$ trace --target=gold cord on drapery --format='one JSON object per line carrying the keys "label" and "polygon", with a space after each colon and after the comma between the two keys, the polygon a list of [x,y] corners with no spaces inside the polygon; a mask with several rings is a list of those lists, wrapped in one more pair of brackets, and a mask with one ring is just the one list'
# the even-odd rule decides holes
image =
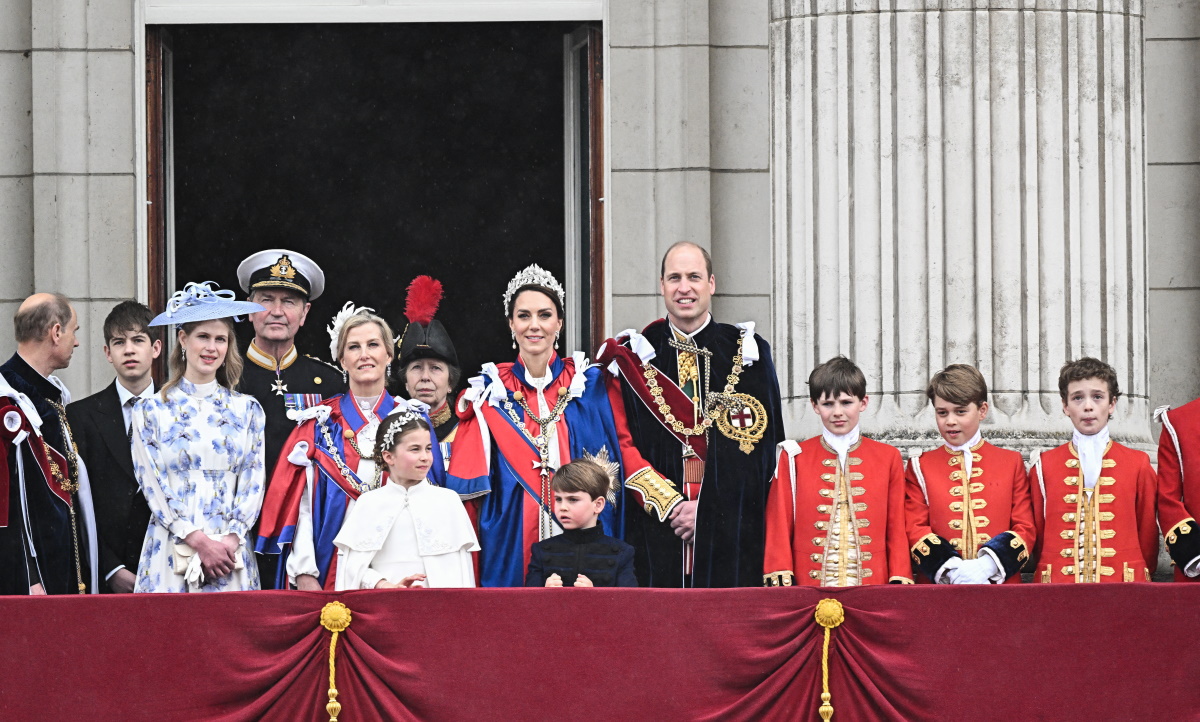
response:
{"label": "gold cord on drapery", "polygon": [[328,697],[329,701],[326,706],[326,710],[330,716],[330,722],[337,722],[342,706],[337,700],[335,657],[336,645],[339,633],[348,628],[351,622],[351,611],[341,602],[334,601],[325,605],[321,612],[320,621],[321,625],[332,633],[329,650],[329,684]]}
{"label": "gold cord on drapery", "polygon": [[829,690],[829,649],[832,629],[842,624],[844,620],[844,610],[842,604],[834,599],[826,598],[820,600],[816,607],[814,616],[817,623],[824,628],[824,636],[822,656],[822,685],[821,704],[818,711],[821,719],[827,722],[832,718],[834,710],[831,704],[831,696]]}

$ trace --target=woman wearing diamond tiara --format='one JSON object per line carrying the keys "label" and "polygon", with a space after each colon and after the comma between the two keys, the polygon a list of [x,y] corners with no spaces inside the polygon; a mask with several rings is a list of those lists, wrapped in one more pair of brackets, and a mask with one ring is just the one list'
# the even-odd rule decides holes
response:
{"label": "woman wearing diamond tiara", "polygon": [[332,357],[348,377],[349,392],[326,399],[314,407],[288,415],[299,423],[285,444],[273,474],[264,503],[256,550],[260,554],[284,554],[284,563],[279,564],[279,589],[286,589],[285,579],[301,590],[333,589],[335,579],[333,542],[356,499],[363,493],[380,486],[382,470],[374,460],[374,442],[380,422],[395,408],[395,399],[386,392],[387,369],[393,358],[393,337],[391,327],[370,308],[356,308],[348,302],[329,327]]}
{"label": "woman wearing diamond tiara", "polygon": [[258,303],[233,301],[234,292],[218,290],[209,283],[190,283],[170,298],[166,311],[152,320],[150,326],[178,324],[178,349],[170,355],[171,376],[158,395],[138,402],[133,411],[131,429],[134,470],[152,513],[138,568],[134,592],[203,592],[259,589],[260,581],[247,537],[258,515],[264,487],[263,445],[264,413],[257,399],[233,391],[241,374],[242,360],[234,340],[234,316],[264,310]]}
{"label": "woman wearing diamond tiara", "polygon": [[611,395],[599,368],[588,363],[582,352],[563,359],[556,351],[563,322],[564,290],[552,274],[533,264],[512,279],[504,296],[504,309],[519,357],[512,363],[486,364],[458,401],[457,410],[461,419],[446,484],[465,498],[483,495],[475,502],[480,544],[480,586],[522,586],[532,544],[562,532],[554,513],[550,479],[558,466],[585,455],[617,463],[622,486],[615,490],[599,519],[605,535],[621,538],[623,530],[621,509],[623,484],[636,478],[662,479],[641,457],[629,438],[619,389]]}

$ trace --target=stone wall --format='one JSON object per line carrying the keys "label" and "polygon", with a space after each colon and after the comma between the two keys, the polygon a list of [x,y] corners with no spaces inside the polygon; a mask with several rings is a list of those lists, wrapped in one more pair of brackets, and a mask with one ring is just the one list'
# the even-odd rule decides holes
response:
{"label": "stone wall", "polygon": [[[783,323],[773,302],[773,289],[795,271],[780,266],[771,238],[769,4],[766,0],[610,0],[605,31],[611,46],[607,71],[612,175],[609,194],[613,331],[640,325],[663,314],[657,294],[657,257],[675,240],[690,239],[711,247],[717,264],[718,288],[715,310],[722,320],[755,320],[766,338],[779,339]],[[74,365],[63,374],[78,396],[99,389],[112,373],[100,354],[100,322],[113,301],[136,293],[135,103],[135,0],[0,0],[0,252],[0,324],[6,324],[20,299],[35,290],[61,290],[79,301],[84,331]],[[1181,403],[1200,394],[1200,146],[1200,4],[1190,0],[1147,0],[1145,10],[1146,199],[1149,266],[1148,394],[1152,405]],[[807,434],[815,428],[805,409],[802,386],[792,381],[791,435]],[[6,325],[0,325],[0,356],[14,350]]]}
{"label": "stone wall", "polygon": [[1148,247],[1149,251],[1149,384],[1151,404],[1177,406],[1200,396],[1200,3],[1193,0],[1150,0],[1146,7],[1145,46]]}
{"label": "stone wall", "polygon": [[773,338],[770,216],[768,71],[767,60],[767,4],[742,0],[611,0],[608,33],[611,46],[607,81],[610,105],[611,185],[612,331],[641,326],[665,313],[658,292],[659,258],[672,243],[688,239],[711,249],[717,277],[716,316],[727,322],[755,320],[763,337]]}
{"label": "stone wall", "polygon": [[[21,299],[33,291],[61,291],[74,300],[82,328],[79,347],[70,368],[60,374],[79,397],[110,381],[113,373],[100,351],[102,321],[114,302],[136,293],[133,4],[130,0],[12,0],[0,5],[0,49],[16,51],[0,53],[0,203],[0,244],[6,257],[0,271],[0,318],[9,319]],[[0,331],[0,351],[5,357],[14,350],[10,331]]]}

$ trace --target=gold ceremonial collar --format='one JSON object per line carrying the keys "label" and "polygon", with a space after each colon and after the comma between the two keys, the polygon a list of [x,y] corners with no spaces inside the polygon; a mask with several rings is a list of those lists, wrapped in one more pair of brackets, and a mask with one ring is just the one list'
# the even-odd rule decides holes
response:
{"label": "gold ceremonial collar", "polygon": [[285,353],[283,357],[278,363],[274,357],[258,348],[252,340],[246,354],[247,359],[259,366],[270,371],[284,370],[291,366],[298,358],[298,353],[294,345]]}

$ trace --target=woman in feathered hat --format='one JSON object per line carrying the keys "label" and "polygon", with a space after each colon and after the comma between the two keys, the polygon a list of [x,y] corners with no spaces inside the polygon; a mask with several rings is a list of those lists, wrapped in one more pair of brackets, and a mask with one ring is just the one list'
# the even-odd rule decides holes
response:
{"label": "woman in feathered hat", "polygon": [[552,274],[533,264],[516,275],[504,293],[504,308],[518,355],[516,362],[484,365],[480,376],[473,378],[457,404],[461,418],[446,485],[465,497],[481,496],[477,509],[480,546],[480,581],[482,586],[523,586],[532,544],[563,531],[554,515],[550,480],[557,467],[584,455],[618,463],[620,471],[599,522],[605,534],[621,539],[623,529],[621,508],[624,483],[659,477],[633,446],[626,426],[624,409],[619,392],[611,396],[600,368],[589,364],[582,352],[563,359],[556,351],[563,323],[564,290]]}
{"label": "woman in feathered hat", "polygon": [[310,408],[288,413],[299,424],[287,440],[273,472],[263,508],[256,549],[259,554],[282,554],[276,588],[287,589],[288,582],[303,590],[333,589],[335,579],[335,549],[333,543],[351,507],[362,493],[382,486],[384,470],[375,463],[374,445],[379,424],[396,407],[396,400],[386,392],[387,370],[392,361],[394,341],[390,325],[370,308],[346,304],[330,325],[331,355],[348,377],[349,392],[331,397]]}
{"label": "woman in feathered hat", "polygon": [[445,459],[449,459],[449,450],[457,429],[458,417],[453,413],[451,396],[457,386],[461,376],[456,349],[444,326],[434,318],[444,293],[441,282],[429,276],[418,276],[408,287],[405,314],[409,322],[401,336],[398,346],[399,351],[398,366],[409,398],[419,400],[429,406],[431,419]]}
{"label": "woman in feathered hat", "polygon": [[134,592],[203,592],[259,589],[260,583],[248,536],[258,515],[264,487],[264,469],[262,460],[264,413],[255,398],[234,392],[243,365],[234,338],[235,315],[261,311],[261,304],[233,301],[234,292],[218,290],[210,283],[190,283],[168,301],[167,310],[151,321],[150,326],[178,324],[177,349],[170,354],[170,379],[157,396],[138,402],[131,417],[132,452],[135,472],[152,513],[138,568]]}

